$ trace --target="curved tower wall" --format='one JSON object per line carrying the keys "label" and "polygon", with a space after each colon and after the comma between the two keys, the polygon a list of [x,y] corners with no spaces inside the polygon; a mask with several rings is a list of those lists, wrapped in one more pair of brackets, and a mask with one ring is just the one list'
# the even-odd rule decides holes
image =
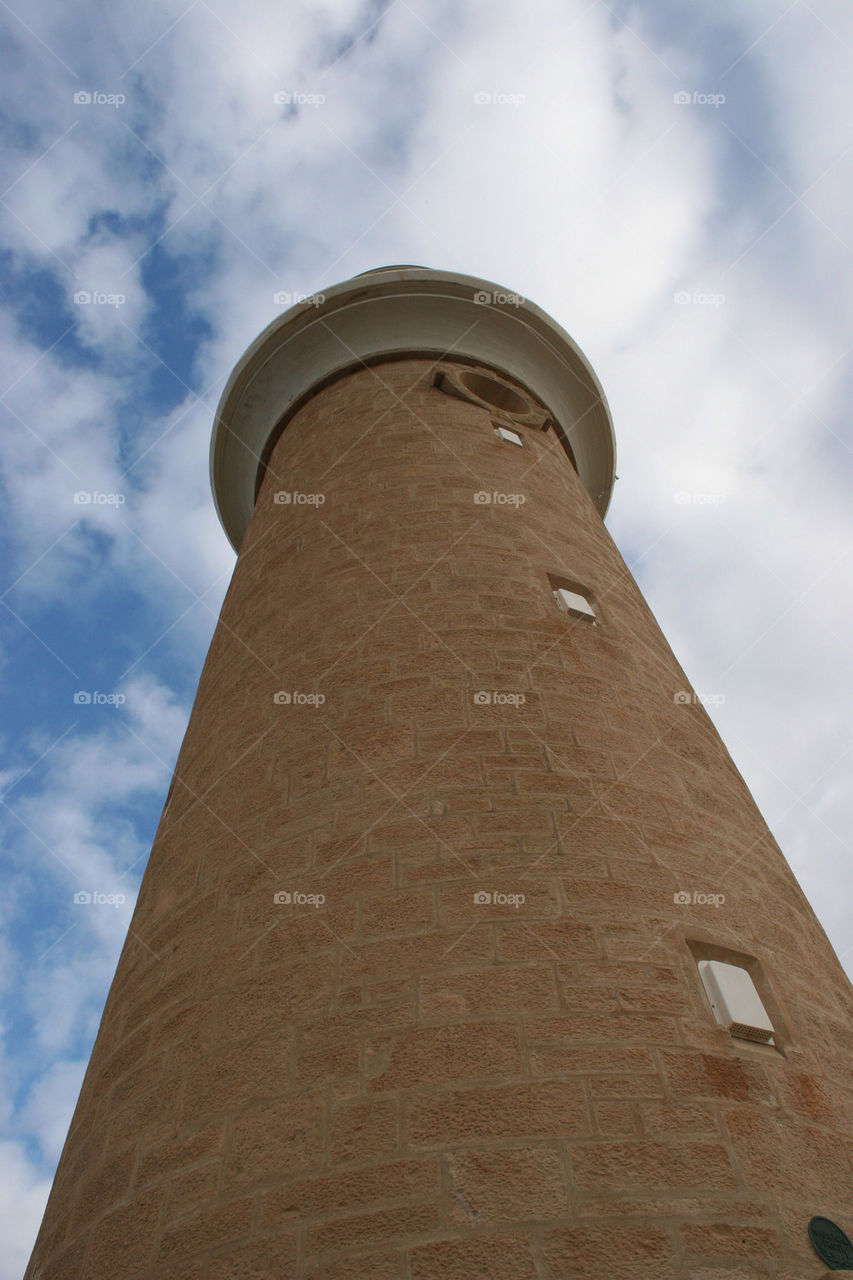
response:
{"label": "curved tower wall", "polygon": [[[493,1280],[748,1280],[815,1280],[826,1272],[804,1234],[814,1213],[853,1228],[850,985],[794,878],[621,558],[573,464],[566,426],[528,384],[454,352],[355,363],[293,406],[275,438],[204,669],[176,771],[29,1271],[31,1279],[132,1277],[420,1280],[488,1276]],[[696,967],[702,958],[733,962],[749,971],[773,1023],[774,1045],[737,1039],[715,1019]],[[586,595],[596,622],[559,610],[555,585]],[[496,435],[496,425],[521,437],[521,447]]]}

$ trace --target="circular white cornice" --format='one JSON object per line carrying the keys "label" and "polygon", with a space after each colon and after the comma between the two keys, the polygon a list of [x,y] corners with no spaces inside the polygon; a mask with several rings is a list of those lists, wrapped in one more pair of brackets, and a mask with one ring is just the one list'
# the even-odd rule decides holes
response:
{"label": "circular white cornice", "polygon": [[536,305],[491,282],[476,277],[412,266],[371,270],[332,287],[280,314],[253,342],[235,366],[219,402],[211,440],[211,483],[217,512],[231,543],[238,552],[254,506],[258,470],[271,437],[285,414],[313,388],[360,364],[410,354],[476,361],[502,372],[526,387],[549,410],[569,446],[580,477],[602,516],[606,513],[615,474],[615,439],[605,395],[588,361],[566,332]]}

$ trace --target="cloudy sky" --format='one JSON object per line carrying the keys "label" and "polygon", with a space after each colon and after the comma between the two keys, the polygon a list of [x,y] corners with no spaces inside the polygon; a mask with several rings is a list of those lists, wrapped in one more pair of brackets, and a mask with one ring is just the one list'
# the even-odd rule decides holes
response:
{"label": "cloudy sky", "polygon": [[[853,11],[845,0],[610,0],[528,0],[523,4],[431,0],[255,0],[3,2],[2,364],[2,574],[0,624],[3,694],[0,1115],[0,1280],[17,1280],[35,1235],[234,558],[211,507],[207,458],[212,415],[231,365],[287,298],[313,292],[380,263],[413,262],[485,277],[537,301],[570,331],[593,362],[612,405],[620,471],[607,523],[696,689],[711,700],[711,714],[846,966],[853,969],[851,729],[851,370],[853,127]],[[78,891],[124,896],[123,904],[74,905]]]}

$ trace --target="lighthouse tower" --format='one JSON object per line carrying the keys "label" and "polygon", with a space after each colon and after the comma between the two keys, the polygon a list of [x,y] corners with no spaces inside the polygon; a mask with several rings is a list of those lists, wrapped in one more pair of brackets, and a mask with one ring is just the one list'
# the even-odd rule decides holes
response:
{"label": "lighthouse tower", "polygon": [[845,1261],[845,1232],[853,1231],[853,994],[828,941],[602,522],[614,477],[614,436],[597,376],[570,337],[535,305],[482,279],[410,266],[368,271],[278,316],[237,363],[217,411],[210,457],[214,502],[238,556],[27,1277],[40,1280],[817,1280]]}

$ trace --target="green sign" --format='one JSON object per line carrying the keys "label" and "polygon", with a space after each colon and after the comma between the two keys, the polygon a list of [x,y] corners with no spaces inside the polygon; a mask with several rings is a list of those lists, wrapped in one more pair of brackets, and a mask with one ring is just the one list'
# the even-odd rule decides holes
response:
{"label": "green sign", "polygon": [[823,1217],[813,1217],[808,1223],[808,1235],[813,1248],[831,1270],[846,1270],[853,1269],[853,1243],[845,1233],[832,1221]]}

